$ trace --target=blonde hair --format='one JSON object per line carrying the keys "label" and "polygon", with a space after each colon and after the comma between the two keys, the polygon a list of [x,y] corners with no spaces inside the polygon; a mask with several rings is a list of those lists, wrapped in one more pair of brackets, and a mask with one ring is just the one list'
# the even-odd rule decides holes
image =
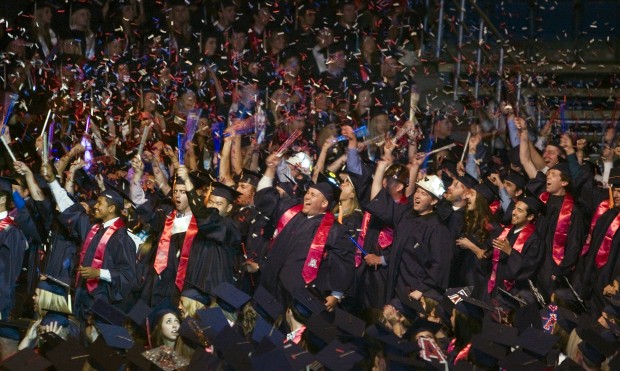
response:
{"label": "blonde hair", "polygon": [[39,291],[37,295],[38,299],[39,316],[42,318],[47,311],[52,311],[62,313],[72,313],[71,307],[69,302],[65,297],[51,292],[43,289],[38,289]]}
{"label": "blonde hair", "polygon": [[196,312],[201,309],[205,308],[205,305],[197,301],[187,297],[183,296],[182,296],[180,300],[180,303],[183,308],[186,317],[196,318]]}

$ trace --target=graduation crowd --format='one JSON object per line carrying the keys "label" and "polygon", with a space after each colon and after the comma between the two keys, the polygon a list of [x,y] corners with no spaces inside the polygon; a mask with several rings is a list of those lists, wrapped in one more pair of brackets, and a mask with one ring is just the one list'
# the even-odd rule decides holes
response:
{"label": "graduation crowd", "polygon": [[[419,30],[427,10],[423,1],[158,1],[152,0],[46,1],[7,4],[0,27],[3,91],[0,166],[0,367],[13,370],[225,369],[238,370],[360,369],[619,370],[620,320],[620,163],[615,127],[607,128],[602,148],[572,134],[556,114],[541,129],[535,128],[531,106],[515,112],[519,98],[509,89],[497,107],[491,101],[474,107],[475,117],[462,118],[456,110],[434,110],[415,88],[414,73],[424,66],[413,56],[423,42]],[[452,139],[456,126],[462,129],[463,142]]]}

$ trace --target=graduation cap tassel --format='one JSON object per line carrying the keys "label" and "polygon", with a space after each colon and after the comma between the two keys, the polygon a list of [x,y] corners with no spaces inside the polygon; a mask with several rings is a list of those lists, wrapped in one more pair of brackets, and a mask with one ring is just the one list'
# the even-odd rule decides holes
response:
{"label": "graduation cap tassel", "polygon": [[613,192],[612,186],[609,186],[608,190],[609,192],[609,209],[613,208],[614,207]]}
{"label": "graduation cap tassel", "polygon": [[343,213],[342,204],[343,203],[339,202],[338,207],[338,223],[341,224],[343,223]]}

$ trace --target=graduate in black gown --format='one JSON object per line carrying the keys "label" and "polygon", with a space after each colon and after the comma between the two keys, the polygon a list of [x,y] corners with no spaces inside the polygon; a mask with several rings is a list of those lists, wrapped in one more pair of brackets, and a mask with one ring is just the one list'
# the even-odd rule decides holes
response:
{"label": "graduate in black gown", "polygon": [[16,225],[13,219],[9,214],[9,208],[12,202],[12,186],[15,182],[14,178],[0,178],[0,319],[4,320],[8,319],[10,313],[13,308],[15,301],[15,284],[21,270],[25,252],[28,247],[26,238],[21,230]]}
{"label": "graduate in black gown", "polygon": [[[409,202],[405,205],[394,203],[385,190],[381,190],[369,204],[369,211],[394,229],[394,239],[392,248],[389,256],[386,260],[389,270],[386,293],[386,300],[394,298],[397,291],[408,292],[413,299],[418,300],[423,296],[440,301],[445,290],[448,286],[455,241],[448,230],[442,223],[435,212],[434,208],[442,196],[445,190],[441,179],[434,175],[429,175],[417,182],[413,199],[413,207]],[[376,165],[384,169],[388,166],[389,162],[382,160]],[[418,166],[423,162],[425,156],[421,155],[416,158]],[[374,182],[381,182],[381,177],[375,176]],[[379,169],[376,174],[380,174]]]}
{"label": "graduate in black gown", "polygon": [[533,302],[534,296],[530,284],[535,285],[537,272],[544,258],[545,250],[545,245],[544,241],[537,231],[533,221],[544,206],[536,197],[522,197],[515,205],[512,212],[512,225],[507,226],[502,232],[499,237],[493,240],[493,250],[491,258],[486,264],[488,283],[481,289],[485,292],[481,297],[499,298],[500,302],[505,297],[499,294],[499,288],[522,298],[529,303]]}
{"label": "graduate in black gown", "polygon": [[613,190],[611,204],[608,199],[602,207],[608,206],[607,210],[596,220],[585,256],[581,257],[584,261],[578,275],[583,299],[589,302],[593,308],[600,310],[607,304],[604,298],[604,289],[613,282],[620,273],[620,247],[620,233],[617,233],[620,225],[620,168],[612,168],[609,177],[609,183]]}
{"label": "graduate in black gown", "polygon": [[107,302],[123,311],[129,310],[133,305],[133,300],[128,300],[131,292],[137,284],[136,265],[136,245],[129,235],[126,227],[121,216],[121,212],[124,207],[124,197],[114,190],[108,189],[100,194],[94,207],[94,218],[99,222],[93,223],[81,204],[73,202],[55,178],[52,168],[49,166],[45,176],[61,213],[58,218],[80,242],[80,258],[76,280],[75,312],[77,317],[83,321],[86,317],[86,311],[98,299]]}
{"label": "graduate in black gown", "polygon": [[273,183],[279,158],[273,154],[266,160],[267,168],[263,177],[259,183],[255,199],[257,208],[278,225],[275,236],[265,258],[259,263],[261,274],[261,285],[282,301],[290,294],[308,285],[316,287],[315,292],[324,298],[327,310],[332,310],[342,298],[343,294],[349,290],[354,274],[354,245],[350,240],[344,226],[337,223],[334,216],[328,211],[337,198],[331,184],[320,182],[310,186],[301,205],[295,199],[281,198]]}

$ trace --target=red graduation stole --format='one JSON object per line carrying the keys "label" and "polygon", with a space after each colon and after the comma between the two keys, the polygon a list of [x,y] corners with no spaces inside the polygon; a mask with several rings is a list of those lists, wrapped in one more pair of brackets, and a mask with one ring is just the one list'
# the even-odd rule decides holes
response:
{"label": "red graduation stole", "polygon": [[[96,248],[94,256],[91,265],[92,268],[101,269],[103,262],[104,255],[106,247],[111,236],[120,228],[124,226],[124,221],[119,217],[111,226],[107,228]],[[80,254],[80,266],[82,265],[87,250],[90,245],[93,238],[103,225],[100,223],[96,223],[91,228],[83,244],[81,253]],[[96,289],[100,278],[87,279],[86,285],[89,293]],[[80,277],[79,271],[76,277],[76,285],[79,281]]]}
{"label": "red graduation stole", "polygon": [[[335,217],[331,212],[327,212],[324,216],[313,239],[301,273],[306,284],[310,283],[317,277],[319,268],[322,260],[325,246],[328,236],[330,230],[335,221]],[[287,210],[280,218],[276,227],[275,236],[281,232],[288,222],[303,209],[303,205],[297,205]]]}
{"label": "red graduation stole", "polygon": [[491,213],[491,214],[495,214],[498,210],[501,205],[501,202],[498,200],[494,200],[489,206]]}
{"label": "red graduation stole", "polygon": [[[378,244],[383,251],[385,249],[393,243],[393,229],[386,226],[380,232],[378,238]],[[369,224],[372,215],[368,212],[364,212],[360,233],[358,237],[358,244],[363,247]],[[355,266],[356,268],[360,266],[362,258],[361,252],[358,248],[355,253]],[[399,204],[404,204],[407,202],[407,198],[403,195],[400,199],[396,201]]]}
{"label": "red graduation stole", "polygon": [[[564,257],[568,231],[570,227],[570,222],[574,201],[573,196],[566,192],[561,208],[553,240],[552,253],[552,257],[556,265],[560,265]],[[550,195],[548,192],[543,192],[539,197],[542,202],[546,204]]]}
{"label": "red graduation stole", "polygon": [[620,212],[613,220],[606,232],[603,240],[597,252],[595,260],[597,268],[600,269],[607,263],[612,244],[612,240],[616,232],[620,226]]}
{"label": "red graduation stole", "polygon": [[590,245],[593,231],[597,221],[606,211],[610,209],[610,204],[609,200],[603,200],[598,206],[592,218],[589,232],[586,241],[583,246],[580,255],[580,257],[585,255],[588,252]]}
{"label": "red graduation stole", "polygon": [[[512,249],[520,253],[523,249],[525,243],[533,233],[535,231],[535,227],[532,223],[528,223],[520,232],[516,240],[512,246]],[[492,272],[487,287],[488,293],[491,293],[494,288],[496,284],[496,278],[498,265],[501,251],[498,249],[493,249],[492,266]],[[504,229],[498,239],[506,239],[509,233],[513,226],[509,226]],[[510,280],[504,280],[504,285],[509,292],[514,284],[514,281]]]}
{"label": "red graduation stole", "polygon": [[[172,230],[174,221],[177,215],[177,211],[175,210],[167,217],[164,227],[158,246],[156,257],[153,265],[158,275],[167,267]],[[195,217],[193,214],[185,235],[181,251],[181,256],[175,282],[180,291],[182,289],[186,272],[189,253],[194,239],[198,230]]]}
{"label": "red graduation stole", "polygon": [[8,216],[6,217],[0,221],[0,232],[4,231],[7,227],[14,225],[15,223],[11,217]]}

